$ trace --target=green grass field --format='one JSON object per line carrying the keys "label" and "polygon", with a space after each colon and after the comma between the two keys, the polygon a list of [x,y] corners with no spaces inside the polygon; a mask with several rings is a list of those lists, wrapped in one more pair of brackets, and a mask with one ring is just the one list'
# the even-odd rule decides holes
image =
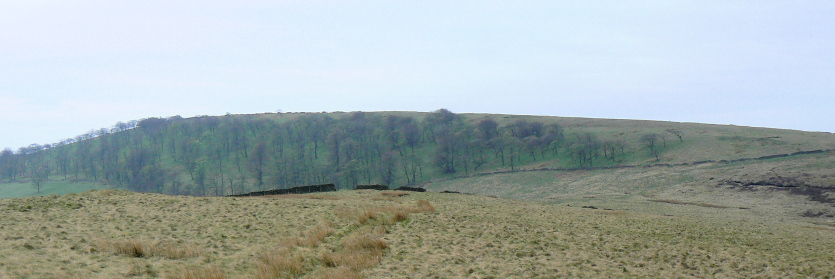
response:
{"label": "green grass field", "polygon": [[76,182],[72,182],[65,180],[55,180],[51,181],[48,181],[42,184],[39,191],[35,186],[28,182],[0,183],[0,199],[7,198],[14,198],[34,196],[43,196],[56,194],[61,195],[75,193],[79,193],[91,190],[104,189],[110,189],[114,186],[104,184],[97,182],[80,181]]}

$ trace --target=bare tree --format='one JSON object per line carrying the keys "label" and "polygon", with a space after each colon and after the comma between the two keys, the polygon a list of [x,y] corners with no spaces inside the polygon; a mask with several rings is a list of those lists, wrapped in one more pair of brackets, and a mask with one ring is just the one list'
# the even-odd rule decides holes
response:
{"label": "bare tree", "polygon": [[251,156],[249,156],[249,166],[256,180],[257,184],[259,190],[263,190],[263,178],[267,159],[267,155],[266,144],[262,141],[254,146]]}
{"label": "bare tree", "polygon": [[656,147],[656,143],[659,139],[659,135],[656,133],[649,133],[651,134],[646,134],[641,137],[641,141],[645,143],[650,150],[651,155],[653,155],[656,159],[656,161],[659,161],[658,151]]}
{"label": "bare tree", "polygon": [[680,142],[684,142],[683,141],[682,131],[675,129],[667,129],[666,132],[672,133],[680,139]]}
{"label": "bare tree", "polygon": [[32,169],[31,172],[31,181],[33,186],[37,188],[37,193],[40,193],[40,189],[42,184],[48,180],[49,174],[51,170],[48,164],[44,162],[34,162],[30,165]]}

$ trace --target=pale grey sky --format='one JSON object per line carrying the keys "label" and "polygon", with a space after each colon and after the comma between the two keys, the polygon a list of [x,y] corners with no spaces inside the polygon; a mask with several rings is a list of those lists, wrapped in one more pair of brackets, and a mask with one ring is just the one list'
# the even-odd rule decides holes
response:
{"label": "pale grey sky", "polygon": [[52,143],[119,122],[150,117],[213,115],[286,111],[371,111],[392,110],[429,111],[444,107],[456,112],[476,112],[683,121],[835,132],[835,1],[227,1],[223,2],[166,0],[110,1],[5,0],[0,2],[0,148]]}

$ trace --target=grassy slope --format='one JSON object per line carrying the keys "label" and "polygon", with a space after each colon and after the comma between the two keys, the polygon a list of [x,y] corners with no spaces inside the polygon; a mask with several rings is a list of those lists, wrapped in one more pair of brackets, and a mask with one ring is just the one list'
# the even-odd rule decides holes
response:
{"label": "grassy slope", "polygon": [[[318,246],[293,248],[292,256],[302,258],[303,273],[315,279],[338,269],[327,265],[322,257],[339,251],[343,241],[363,227],[339,212],[399,205],[412,205],[416,199],[428,199],[437,209],[436,213],[412,214],[409,220],[390,225],[380,221],[390,248],[378,265],[360,271],[369,277],[502,277],[519,278],[556,276],[613,277],[711,277],[822,277],[834,274],[835,247],[832,217],[799,217],[804,212],[834,213],[832,207],[767,187],[743,191],[721,183],[726,180],[754,180],[777,176],[809,176],[815,185],[835,186],[831,172],[835,165],[832,153],[725,164],[604,170],[523,172],[438,180],[424,186],[432,190],[452,190],[500,197],[424,193],[389,200],[374,192],[343,192],[304,196],[300,199],[238,199],[179,197],[111,191],[97,191],[69,195],[0,200],[0,278],[102,278],[171,276],[185,269],[213,270],[235,278],[255,278],[262,259],[295,236],[302,237],[322,223],[333,222],[335,233]],[[559,123],[568,129],[568,136],[577,131],[592,131],[603,137],[627,137],[632,158],[623,164],[655,164],[638,140],[642,134],[674,128],[684,131],[684,142],[667,133],[668,147],[662,152],[661,163],[672,163],[749,158],[807,150],[835,149],[835,135],[760,128],[683,123],[573,118],[533,117],[542,121]],[[188,252],[186,257],[153,256],[136,258],[106,250],[115,242],[135,240]],[[83,191],[96,186],[86,183],[64,184],[50,181],[41,190],[43,194]],[[1,185],[4,197],[31,196],[35,189],[21,182]],[[571,166],[564,158],[552,162],[527,162],[526,168]],[[524,116],[492,116],[505,123]],[[485,115],[467,114],[473,123]],[[585,209],[580,206],[592,206],[614,210]]]}
{"label": "grassy slope", "polygon": [[[457,278],[462,277],[493,278],[551,278],[555,276],[584,277],[821,277],[833,274],[835,239],[833,229],[789,224],[763,224],[684,217],[671,217],[633,212],[596,210],[476,196],[434,193],[412,193],[403,197],[388,198],[376,191],[346,191],[279,198],[209,198],[181,197],[104,190],[67,195],[0,200],[0,278],[185,278],[186,271],[204,274],[200,278],[213,278],[206,274],[223,275],[227,278],[257,278],[263,270],[265,259],[278,259],[289,276],[312,278],[344,278],[358,274],[334,259],[359,235],[376,235],[375,241],[361,242],[388,248],[378,262],[355,268],[367,278]],[[390,214],[382,214],[361,224],[355,212],[370,209],[413,207],[417,200],[427,200],[435,207],[435,211],[412,214],[397,222],[389,221]],[[145,257],[135,257],[111,248],[134,240],[145,244]],[[318,228],[327,223],[333,229],[324,235],[321,244],[297,244]]]}
{"label": "grassy slope", "polygon": [[[427,183],[424,187],[434,191],[446,190],[573,206],[586,206],[681,216],[696,216],[707,219],[755,220],[759,222],[809,222],[835,227],[835,210],[830,204],[811,201],[808,196],[791,194],[788,190],[767,186],[744,189],[728,185],[724,181],[758,181],[777,176],[809,177],[809,183],[820,186],[835,187],[835,177],[830,177],[835,165],[835,156],[831,153],[728,164],[707,164],[695,166],[632,168],[612,170],[562,171],[539,171],[489,175]],[[824,216],[810,218],[801,216],[807,212],[822,212]],[[682,201],[691,204],[674,204],[658,202],[658,200]],[[697,206],[697,204],[712,205],[716,207]]]}
{"label": "grassy slope", "polygon": [[[570,140],[586,132],[594,133],[600,140],[621,139],[627,141],[626,155],[620,155],[615,162],[600,158],[596,159],[595,166],[634,165],[657,163],[640,138],[647,133],[657,133],[665,136],[667,143],[665,147],[662,142],[657,143],[661,150],[660,163],[671,163],[692,162],[706,160],[730,160],[821,149],[835,149],[835,136],[827,133],[816,133],[787,130],[719,125],[653,121],[579,118],[540,116],[473,114],[461,114],[473,126],[480,120],[487,117],[497,120],[501,127],[520,119],[542,122],[546,124],[556,123],[565,128],[566,139]],[[425,146],[416,150],[418,156],[425,162],[419,182],[453,178],[474,172],[509,170],[509,165],[502,166],[498,158],[488,151],[483,155],[491,160],[476,171],[464,172],[460,170],[454,174],[444,174],[431,166],[433,146]],[[517,164],[516,168],[565,168],[576,167],[577,163],[566,154],[563,147],[556,157],[539,158],[535,161],[524,151],[521,164]],[[112,188],[107,185],[92,186],[84,184],[77,185],[60,178],[51,182],[54,187],[47,187],[39,194],[58,194],[78,192],[93,188]],[[0,197],[11,197],[36,195],[27,184],[15,183],[0,183]],[[301,113],[237,115],[233,116],[243,119],[270,119],[280,123],[294,120],[305,114]],[[169,156],[163,156],[163,166],[181,170],[181,179],[186,185],[194,183],[182,167],[175,164]],[[411,112],[375,112],[374,114],[408,116],[421,120],[427,113]],[[684,140],[681,142],[672,134],[665,131],[669,129],[681,130]],[[399,169],[393,185],[402,185],[406,182]],[[349,116],[349,113],[333,112],[328,115],[336,119]],[[223,165],[228,176],[235,164],[230,160]],[[249,181],[247,191],[258,190],[253,181]],[[323,153],[317,163],[322,164],[327,156]],[[378,183],[378,181],[360,181],[360,183]]]}
{"label": "grassy slope", "polygon": [[110,189],[114,186],[96,182],[78,181],[73,181],[62,179],[57,179],[48,181],[42,184],[40,190],[30,183],[26,182],[0,183],[0,199],[5,198],[14,198],[35,196],[60,195],[74,193],[78,193],[91,190],[100,189]]}
{"label": "grassy slope", "polygon": [[[805,196],[792,195],[772,187],[760,187],[746,191],[723,184],[726,180],[757,181],[779,176],[790,177],[811,177],[808,184],[835,188],[835,178],[831,174],[835,166],[835,152],[764,160],[756,160],[726,164],[719,163],[689,166],[566,171],[544,171],[495,174],[435,180],[422,186],[433,191],[446,190],[524,200],[579,206],[592,206],[659,214],[696,215],[702,218],[731,218],[735,220],[784,221],[807,222],[835,226],[835,210],[830,205],[811,201]],[[629,143],[628,160],[615,165],[674,164],[751,158],[802,151],[835,149],[835,135],[824,133],[737,126],[653,121],[523,116],[502,116],[502,121],[509,122],[524,117],[559,123],[569,131],[589,131],[601,137],[625,137]],[[639,144],[641,135],[654,132],[667,135],[667,146],[657,143],[662,149],[660,161],[640,154],[648,154],[647,147]],[[530,162],[520,169],[526,169],[571,167],[570,162],[561,161],[542,162]],[[665,130],[676,129],[683,132],[683,142]],[[824,213],[822,218],[807,218],[800,216],[807,212]],[[721,209],[693,206],[698,203],[728,207]],[[682,201],[692,204],[678,204],[660,203],[652,200]],[[473,122],[488,115],[469,115]]]}

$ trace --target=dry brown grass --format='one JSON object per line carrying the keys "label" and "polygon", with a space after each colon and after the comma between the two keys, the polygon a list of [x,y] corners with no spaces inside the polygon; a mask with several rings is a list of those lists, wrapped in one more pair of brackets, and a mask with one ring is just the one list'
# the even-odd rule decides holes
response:
{"label": "dry brown grass", "polygon": [[[0,278],[199,278],[204,277],[249,278],[298,277],[317,278],[321,275],[325,277],[356,278],[362,273],[361,267],[371,267],[385,256],[384,250],[375,247],[387,247],[383,238],[394,225],[416,209],[412,195],[381,201],[372,200],[381,192],[362,193],[351,191],[273,198],[221,198],[170,196],[154,194],[140,194],[116,190],[108,190],[61,196],[37,197],[0,201]],[[328,253],[336,257],[334,267],[328,267],[321,257]],[[347,219],[340,219],[340,208],[357,215]],[[23,207],[32,208],[26,211],[18,210]],[[81,206],[66,207],[67,203]]]}
{"label": "dry brown grass", "polygon": [[[826,278],[834,274],[835,240],[826,225],[737,221],[646,213],[630,210],[623,214],[617,211],[583,209],[575,206],[541,204],[471,195],[453,195],[437,193],[415,193],[390,201],[374,201],[380,192],[361,193],[345,191],[327,194],[338,196],[339,200],[175,197],[114,191],[109,197],[97,192],[55,197],[0,200],[0,278],[168,278],[209,277],[219,270],[227,278],[379,278],[755,278]],[[163,256],[133,257],[141,246],[144,255],[162,255],[153,251],[169,245],[175,247],[195,247],[197,256],[174,259]],[[658,207],[721,213],[743,210],[671,205],[641,199],[642,203]],[[377,216],[360,225],[354,218],[338,218],[339,212],[352,210],[359,215],[369,210]],[[54,204],[77,203],[84,205],[75,209],[57,208]],[[31,204],[35,210],[23,212],[14,208]],[[392,221],[399,215],[408,214],[406,221]],[[679,200],[661,194],[658,199]],[[117,254],[115,246],[127,246]],[[297,240],[283,242],[288,236]],[[621,207],[595,204],[616,209]]]}
{"label": "dry brown grass", "polygon": [[356,219],[359,224],[364,224],[368,222],[368,221],[377,217],[377,213],[372,210],[362,210],[357,214],[356,215]]}
{"label": "dry brown grass", "polygon": [[342,266],[335,268],[326,270],[313,278],[328,279],[359,279],[366,278],[357,271],[347,266]]}
{"label": "dry brown grass", "polygon": [[130,240],[123,240],[119,241],[107,240],[102,240],[97,243],[98,250],[100,251],[113,253],[117,255],[125,255],[131,257],[137,257],[137,258],[150,256],[151,245],[145,241],[137,240],[134,239]]}
{"label": "dry brown grass", "polygon": [[162,278],[169,279],[223,279],[227,278],[225,272],[216,266],[212,266],[210,267],[186,267],[179,270],[170,272],[165,274]]}
{"label": "dry brown grass", "polygon": [[329,221],[325,221],[320,223],[315,227],[302,233],[298,236],[289,238],[284,240],[282,244],[286,247],[292,248],[298,246],[315,247],[322,243],[328,236],[332,235],[335,231],[333,222]]}
{"label": "dry brown grass", "polygon": [[396,223],[407,219],[408,217],[408,213],[401,211],[394,211],[391,217],[391,223]]}
{"label": "dry brown grass", "polygon": [[376,230],[366,229],[354,233],[346,237],[342,242],[341,249],[335,252],[328,251],[322,254],[321,259],[326,265],[331,267],[340,266],[346,266],[356,270],[368,268],[377,265],[380,261],[384,252],[389,246],[381,237],[385,232],[384,228],[381,233],[380,226]]}
{"label": "dry brown grass", "polygon": [[286,250],[280,250],[262,254],[259,258],[258,266],[256,274],[256,278],[262,279],[283,278],[295,278],[302,274],[303,274],[303,263],[304,259],[298,255],[294,255]]}
{"label": "dry brown grass", "polygon": [[[344,219],[350,219],[355,220],[357,224],[362,225],[367,223],[371,220],[379,219],[390,225],[407,219],[410,213],[434,212],[435,209],[428,200],[418,200],[416,206],[393,205],[369,208],[360,210],[354,209],[348,209],[342,208],[337,210],[336,214]],[[386,219],[379,218],[382,214],[390,217]]]}
{"label": "dry brown grass", "polygon": [[387,197],[401,197],[409,195],[409,193],[401,191],[385,191],[381,193],[382,196]]}
{"label": "dry brown grass", "polygon": [[418,211],[415,212],[433,212],[436,210],[435,209],[428,200],[418,200],[417,203],[417,207]]}
{"label": "dry brown grass", "polygon": [[199,249],[191,245],[176,245],[169,243],[139,239],[123,239],[119,240],[98,240],[96,244],[99,251],[112,253],[118,255],[124,255],[137,258],[160,257],[171,259],[181,259],[195,257],[200,254]]}

